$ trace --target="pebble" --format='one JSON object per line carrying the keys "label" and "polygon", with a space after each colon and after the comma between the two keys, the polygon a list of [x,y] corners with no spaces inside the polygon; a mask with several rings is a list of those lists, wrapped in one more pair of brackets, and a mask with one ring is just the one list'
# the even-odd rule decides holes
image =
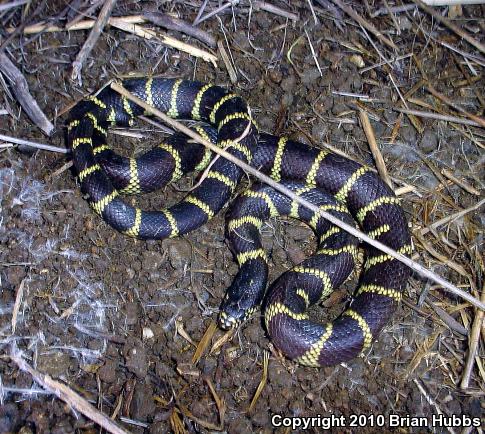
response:
{"label": "pebble", "polygon": [[16,405],[12,403],[6,403],[0,407],[0,432],[5,433],[11,432],[15,432],[18,423],[20,418],[18,410]]}
{"label": "pebble", "polygon": [[138,383],[136,384],[131,405],[131,416],[133,419],[145,422],[150,418],[156,413],[156,405],[153,399],[154,392],[152,386],[142,383]]}
{"label": "pebble", "polygon": [[118,376],[116,369],[117,364],[114,361],[108,360],[103,366],[99,368],[97,372],[99,376],[100,380],[106,383],[115,383]]}
{"label": "pebble", "polygon": [[144,251],[142,255],[142,259],[143,267],[145,270],[150,271],[159,270],[161,266],[164,261],[164,257],[160,252],[156,251]]}
{"label": "pebble", "polygon": [[427,128],[426,128],[421,137],[419,144],[420,149],[424,152],[429,153],[437,149],[438,147],[439,141],[438,137],[436,133],[433,129]]}
{"label": "pebble", "polygon": [[190,261],[191,255],[191,250],[190,246],[186,240],[180,239],[166,239],[163,243],[164,250],[168,252],[169,260],[172,267],[177,270],[182,270],[185,265]]}
{"label": "pebble", "polygon": [[124,352],[125,356],[125,361],[127,369],[141,379],[145,379],[148,369],[148,365],[146,351],[141,345],[136,345],[127,348]]}
{"label": "pebble", "polygon": [[293,90],[296,84],[296,79],[294,75],[290,75],[284,78],[283,78],[280,84],[282,90],[286,92],[287,93],[291,93]]}

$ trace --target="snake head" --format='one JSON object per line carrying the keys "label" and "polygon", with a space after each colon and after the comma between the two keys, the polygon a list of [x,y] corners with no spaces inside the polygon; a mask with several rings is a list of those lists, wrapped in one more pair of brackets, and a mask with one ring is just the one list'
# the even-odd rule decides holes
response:
{"label": "snake head", "polygon": [[267,280],[267,267],[265,263],[260,264],[250,261],[254,263],[248,265],[244,264],[239,271],[230,287],[227,290],[226,295],[221,305],[218,320],[219,327],[224,330],[228,330],[236,327],[251,317],[260,306],[265,292]]}

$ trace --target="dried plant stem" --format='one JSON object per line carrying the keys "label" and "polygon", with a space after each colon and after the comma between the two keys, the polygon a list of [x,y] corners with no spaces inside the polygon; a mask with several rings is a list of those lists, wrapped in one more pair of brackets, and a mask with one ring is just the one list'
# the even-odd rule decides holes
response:
{"label": "dried plant stem", "polygon": [[484,45],[472,37],[469,33],[458,27],[454,24],[447,18],[443,16],[427,5],[420,0],[411,0],[416,4],[424,11],[433,17],[437,21],[441,23],[447,27],[459,36],[465,40],[476,48],[483,53],[485,53],[485,45]]}
{"label": "dried plant stem", "polygon": [[32,121],[45,133],[49,135],[53,132],[54,128],[53,124],[48,119],[30,93],[28,84],[25,78],[19,69],[13,64],[5,53],[0,52],[0,71],[7,79],[11,84],[12,91],[25,112]]}
{"label": "dried plant stem", "polygon": [[456,177],[450,170],[446,169],[442,169],[441,172],[443,176],[444,176],[469,193],[478,196],[480,196],[481,192],[476,189],[475,188],[464,181]]}
{"label": "dried plant stem", "polygon": [[107,416],[99,411],[94,407],[85,399],[64,384],[53,379],[48,375],[43,374],[32,367],[24,360],[18,352],[10,354],[10,359],[16,363],[19,369],[30,374],[37,383],[47,390],[53,393],[77,411],[83,414],[88,418],[96,423],[110,433],[115,434],[129,434],[129,432],[120,427]]}
{"label": "dried plant stem", "polygon": [[376,36],[378,39],[389,47],[397,51],[398,47],[390,40],[386,37],[372,24],[363,18],[358,14],[350,7],[346,5],[340,0],[330,0],[335,4],[363,27]]}
{"label": "dried plant stem", "polygon": [[477,204],[462,210],[458,212],[447,216],[435,222],[428,227],[421,229],[421,235],[425,235],[433,229],[437,229],[439,227],[463,216],[472,211],[474,211],[479,208],[485,204],[485,199],[481,199]]}
{"label": "dried plant stem", "polygon": [[382,243],[371,238],[364,233],[353,226],[345,223],[296,194],[253,167],[213,144],[179,122],[171,118],[161,111],[149,105],[144,101],[133,95],[118,83],[114,82],[110,86],[114,90],[140,106],[148,112],[161,119],[175,129],[183,133],[212,150],[212,151],[230,161],[238,166],[261,181],[269,185],[275,189],[301,205],[320,215],[336,226],[338,226],[356,237],[400,261],[421,275],[431,280],[483,310],[485,310],[485,304],[468,293],[462,290],[425,267],[409,258],[399,253]]}
{"label": "dried plant stem", "polygon": [[276,15],[282,16],[289,19],[294,21],[298,21],[299,20],[299,16],[298,15],[291,12],[289,12],[279,7],[267,2],[259,1],[255,1],[254,4],[254,9],[257,10],[263,10],[267,12],[272,13]]}
{"label": "dried plant stem", "polygon": [[[468,387],[471,374],[475,361],[475,357],[477,353],[478,349],[479,340],[483,322],[484,312],[477,309],[475,316],[472,327],[471,332],[469,335],[469,342],[468,353],[465,367],[462,378],[459,386],[463,389],[467,389]],[[481,297],[481,301],[485,303],[485,283],[482,288]]]}
{"label": "dried plant stem", "polygon": [[363,128],[366,135],[369,146],[375,162],[379,174],[390,188],[393,188],[392,182],[388,174],[386,166],[384,160],[377,143],[373,129],[368,116],[364,110],[360,110],[359,115],[361,122]]}
{"label": "dried plant stem", "polygon": [[73,63],[72,68],[71,79],[74,81],[78,81],[81,85],[81,71],[84,63],[94,47],[108,21],[113,9],[116,4],[116,0],[106,0],[96,21],[88,37]]}
{"label": "dried plant stem", "polygon": [[199,40],[211,47],[216,47],[216,41],[214,37],[207,32],[192,25],[182,20],[170,16],[166,14],[154,12],[146,12],[143,16],[149,21],[158,26],[164,27],[164,28],[181,32],[198,39]]}
{"label": "dried plant stem", "polygon": [[469,112],[459,106],[451,101],[448,97],[435,90],[431,85],[428,85],[427,88],[430,93],[451,107],[456,110],[463,114],[478,124],[485,129],[485,119],[484,119]]}
{"label": "dried plant stem", "polygon": [[429,112],[417,110],[400,108],[395,106],[393,109],[400,112],[407,114],[411,114],[417,116],[450,122],[467,125],[480,127],[481,125],[475,121],[462,118],[454,116],[438,114],[438,113]]}
{"label": "dried plant stem", "polygon": [[215,66],[217,66],[217,57],[206,51],[198,48],[167,35],[148,29],[146,29],[139,25],[123,21],[114,21],[110,23],[112,26],[127,32],[131,33],[149,40],[153,38],[164,44],[194,56],[199,57],[206,61],[210,61]]}
{"label": "dried plant stem", "polygon": [[32,147],[39,149],[55,152],[62,153],[69,153],[70,151],[69,149],[57,147],[50,145],[39,143],[34,142],[9,136],[0,134],[0,140],[4,140],[4,141],[21,145]]}

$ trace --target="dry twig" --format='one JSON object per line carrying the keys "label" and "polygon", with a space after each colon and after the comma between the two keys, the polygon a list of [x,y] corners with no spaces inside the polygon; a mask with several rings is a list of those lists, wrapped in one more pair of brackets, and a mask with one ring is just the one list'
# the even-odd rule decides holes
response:
{"label": "dry twig", "polygon": [[12,91],[15,95],[18,101],[31,120],[45,133],[50,136],[54,129],[53,124],[49,121],[30,93],[27,82],[20,70],[12,63],[5,53],[0,52],[0,70],[11,84]]}
{"label": "dry twig", "polygon": [[483,53],[485,53],[485,45],[473,38],[469,33],[458,27],[454,24],[447,18],[443,16],[430,7],[425,4],[420,0],[411,0],[416,4],[424,11],[433,17],[437,21],[441,23],[447,27],[459,36],[465,40],[476,48]]}
{"label": "dry twig", "polygon": [[94,47],[110,17],[112,11],[116,3],[116,0],[106,0],[96,21],[88,37],[73,63],[72,66],[71,80],[79,82],[81,85],[81,71],[84,63]]}
{"label": "dry twig", "polygon": [[93,407],[88,401],[64,384],[51,378],[49,375],[43,374],[32,367],[22,358],[21,354],[17,351],[12,353],[9,358],[17,364],[19,369],[30,374],[37,383],[47,390],[53,393],[74,409],[85,415],[88,418],[96,423],[107,431],[113,434],[130,434],[110,419],[110,418]]}
{"label": "dry twig", "polygon": [[371,152],[374,158],[375,163],[379,174],[390,188],[393,188],[391,179],[388,174],[387,170],[382,154],[379,149],[372,126],[370,122],[367,114],[364,110],[360,110],[359,115],[361,122],[363,128],[367,138]]}
{"label": "dry twig", "polygon": [[373,34],[382,42],[394,50],[398,50],[398,47],[390,40],[386,37],[372,24],[363,18],[349,6],[345,5],[341,0],[330,0],[340,8],[363,27]]}
{"label": "dry twig", "polygon": [[170,16],[166,14],[154,12],[145,12],[143,15],[147,20],[158,26],[181,32],[193,37],[214,48],[216,45],[216,41],[214,37],[207,32],[192,25],[182,20]]}

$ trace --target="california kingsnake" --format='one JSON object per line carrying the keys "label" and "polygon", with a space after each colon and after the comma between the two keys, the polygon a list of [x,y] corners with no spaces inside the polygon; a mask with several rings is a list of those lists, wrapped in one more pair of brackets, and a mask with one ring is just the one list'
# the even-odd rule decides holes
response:
{"label": "california kingsnake", "polygon": [[[352,358],[368,348],[397,307],[409,275],[408,267],[366,244],[366,259],[359,287],[349,308],[333,322],[323,325],[311,321],[306,312],[311,305],[317,303],[346,279],[353,266],[357,249],[356,240],[268,186],[257,184],[237,198],[228,216],[227,235],[241,268],[222,303],[219,323],[222,328],[229,328],[246,319],[261,303],[267,283],[267,259],[259,238],[259,230],[265,219],[278,215],[288,215],[305,221],[313,228],[319,240],[316,254],[280,277],[272,284],[265,297],[264,312],[266,327],[272,341],[285,355],[303,364],[313,366],[333,365]],[[352,216],[368,235],[403,253],[411,253],[411,244],[405,216],[394,194],[372,170],[346,158],[281,137],[258,133],[247,106],[241,98],[217,86],[184,80],[150,79],[130,79],[123,83],[126,88],[149,104],[175,118],[188,118],[209,123],[218,129],[199,128],[199,132],[236,156],[346,221]],[[72,111],[68,127],[68,141],[82,189],[94,210],[111,226],[128,235],[144,239],[160,239],[182,235],[202,225],[223,208],[238,184],[243,173],[237,166],[220,157],[214,162],[199,185],[178,204],[160,211],[143,211],[125,203],[118,195],[151,190],[178,178],[188,171],[202,169],[209,161],[211,153],[177,134],[139,159],[124,159],[115,155],[106,142],[108,125],[129,125],[143,110],[108,88],[78,104]]]}

